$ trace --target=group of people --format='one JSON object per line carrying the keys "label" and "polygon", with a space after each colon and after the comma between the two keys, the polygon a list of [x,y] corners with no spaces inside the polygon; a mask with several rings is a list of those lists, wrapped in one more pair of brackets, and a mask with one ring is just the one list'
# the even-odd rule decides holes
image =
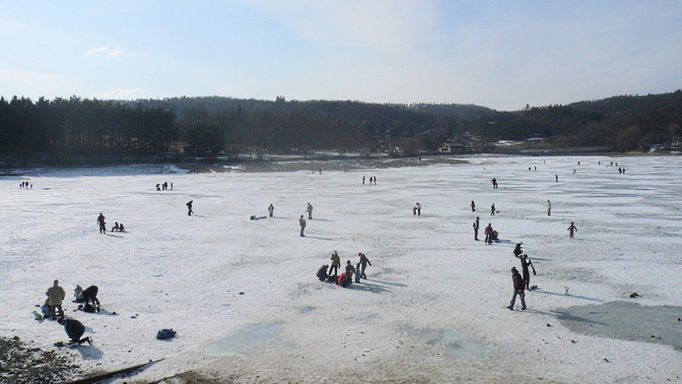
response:
{"label": "group of people", "polygon": [[[60,325],[63,325],[69,339],[69,344],[76,344],[80,345],[86,342],[92,345],[92,341],[90,337],[82,337],[85,331],[84,325],[78,320],[71,318],[66,318],[62,303],[66,297],[64,289],[60,286],[58,280],[54,280],[52,285],[46,292],[47,299],[41,308],[42,314],[41,319],[46,319],[57,320]],[[78,284],[74,292],[75,299],[74,302],[83,304],[79,305],[77,309],[87,312],[100,312],[100,302],[97,297],[98,291],[98,287],[93,285],[83,290]]]}
{"label": "group of people", "polygon": [[[101,212],[97,218],[97,225],[98,223],[100,233],[102,234],[106,233],[106,226],[105,217]],[[114,232],[116,231],[121,232],[125,232],[125,228],[123,224],[124,223],[121,223],[115,222],[114,226],[113,226],[111,231]]]}
{"label": "group of people", "polygon": [[31,184],[27,181],[22,181],[20,184],[20,188],[23,189],[33,189],[33,185]]}
{"label": "group of people", "polygon": [[[369,180],[369,184],[373,184],[376,185],[376,176],[370,176]],[[364,175],[362,179],[362,183],[364,186],[366,179]]]}
{"label": "group of people", "polygon": [[333,282],[345,288],[353,282],[353,276],[355,279],[355,283],[360,283],[361,279],[367,279],[365,272],[366,267],[371,265],[371,263],[364,253],[360,252],[358,254],[359,260],[355,267],[353,266],[350,260],[347,260],[345,271],[339,274],[339,269],[341,265],[340,257],[335,249],[330,256],[331,266],[324,264],[318,270],[316,276],[321,281]]}
{"label": "group of people", "polygon": [[[169,190],[169,186],[168,182],[165,181],[161,184],[156,184],[156,190],[159,191],[164,191]],[[170,185],[170,189],[172,192],[173,188],[173,184],[171,181]]]}
{"label": "group of people", "polygon": [[513,310],[516,302],[516,298],[519,297],[522,305],[522,310],[526,310],[525,295],[525,290],[531,290],[536,286],[530,286],[530,268],[535,276],[536,273],[535,269],[527,254],[523,253],[522,246],[522,242],[516,244],[514,251],[513,250],[514,256],[520,260],[523,275],[521,275],[515,267],[511,267],[513,288],[514,292],[511,300],[509,306],[507,306],[508,309]]}

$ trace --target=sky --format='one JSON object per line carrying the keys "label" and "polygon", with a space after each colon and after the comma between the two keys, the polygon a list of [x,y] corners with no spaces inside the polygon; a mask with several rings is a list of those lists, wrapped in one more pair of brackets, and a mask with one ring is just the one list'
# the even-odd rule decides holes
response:
{"label": "sky", "polygon": [[516,110],[528,105],[560,104],[624,94],[663,93],[682,88],[682,1],[598,1],[537,1],[325,0],[123,1],[0,1],[0,96],[65,97],[71,96],[124,99],[214,95],[241,98],[273,99],[278,95],[297,100],[319,99],[395,103],[458,103],[483,105],[501,110]]}

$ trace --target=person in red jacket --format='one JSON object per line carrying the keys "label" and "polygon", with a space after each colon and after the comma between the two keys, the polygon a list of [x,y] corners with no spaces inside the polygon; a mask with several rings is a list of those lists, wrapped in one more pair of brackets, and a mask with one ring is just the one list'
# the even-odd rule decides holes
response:
{"label": "person in red jacket", "polygon": [[489,223],[487,227],[485,229],[485,243],[488,244],[492,244],[492,240],[493,230],[491,223]]}
{"label": "person in red jacket", "polygon": [[524,287],[524,282],[516,267],[511,268],[514,292],[512,299],[509,306],[507,308],[513,311],[517,294],[520,298],[522,306],[521,310],[526,310],[525,296],[524,291],[525,285]]}

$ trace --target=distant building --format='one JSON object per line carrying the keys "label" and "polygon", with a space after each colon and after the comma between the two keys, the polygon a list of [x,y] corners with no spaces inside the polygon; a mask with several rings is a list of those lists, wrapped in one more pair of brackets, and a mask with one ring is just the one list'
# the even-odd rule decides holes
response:
{"label": "distant building", "polygon": [[460,153],[465,151],[465,146],[463,143],[453,142],[445,142],[440,146],[439,151],[442,153]]}

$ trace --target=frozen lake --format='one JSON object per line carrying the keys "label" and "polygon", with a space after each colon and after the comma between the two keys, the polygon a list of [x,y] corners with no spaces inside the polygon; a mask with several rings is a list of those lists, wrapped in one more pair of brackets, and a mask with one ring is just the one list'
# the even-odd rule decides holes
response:
{"label": "frozen lake", "polygon": [[[31,313],[55,278],[67,291],[66,314],[83,321],[96,344],[78,350],[84,366],[92,369],[115,368],[160,358],[167,358],[138,376],[152,381],[191,369],[240,382],[392,382],[655,383],[681,380],[682,350],[661,342],[645,342],[618,331],[647,326],[630,320],[606,330],[589,330],[566,323],[566,307],[596,306],[580,316],[616,301],[637,303],[644,307],[667,306],[652,335],[680,335],[682,295],[682,177],[682,157],[480,157],[467,159],[471,164],[438,164],[426,166],[325,171],[198,173],[184,173],[173,167],[159,167],[103,168],[41,172],[29,177],[0,177],[0,308],[0,336],[19,336],[44,349],[67,337],[57,323],[34,321]],[[342,261],[358,262],[357,252],[364,252],[372,263],[363,282],[346,289],[316,280],[315,272],[337,249]],[[520,267],[511,250],[521,240],[538,273],[530,282],[541,289],[526,294],[528,311],[507,311],[512,292],[510,267]],[[76,313],[70,299],[74,285],[99,285],[103,314]],[[489,222],[499,231],[501,242],[489,246],[473,240],[472,223],[478,214],[482,230]],[[95,218],[102,211],[110,228],[114,221],[124,222],[128,232],[99,235]],[[305,238],[299,237],[298,219],[309,201],[314,207],[313,219],[308,221]],[[174,328],[179,336],[168,343],[154,340],[160,328]],[[619,305],[613,323],[641,307]],[[270,203],[275,204],[274,219],[250,221],[250,215],[265,216]],[[154,185],[173,181],[174,191],[156,192]],[[570,240],[566,229],[573,220],[578,228],[575,239]],[[194,200],[195,216],[186,216],[186,201]],[[362,184],[362,177],[377,176],[377,185]],[[411,214],[416,201],[423,205],[421,217]],[[22,179],[33,183],[33,190],[18,189]],[[636,319],[656,317],[657,311],[649,311]],[[546,200],[552,201],[552,216],[546,214]],[[621,176],[612,160],[628,170]],[[500,184],[495,191],[489,183],[494,176]],[[501,213],[489,216],[492,202]],[[475,200],[478,210],[472,214],[470,201]]]}

